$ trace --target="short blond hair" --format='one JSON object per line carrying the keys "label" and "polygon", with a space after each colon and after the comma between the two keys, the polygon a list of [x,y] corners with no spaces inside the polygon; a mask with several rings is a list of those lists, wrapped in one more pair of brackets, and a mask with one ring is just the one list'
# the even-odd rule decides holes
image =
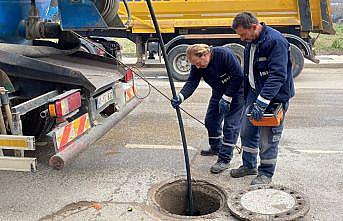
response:
{"label": "short blond hair", "polygon": [[193,56],[201,57],[206,54],[210,53],[210,47],[208,45],[204,44],[195,44],[188,46],[188,47],[186,51],[186,55],[188,60]]}

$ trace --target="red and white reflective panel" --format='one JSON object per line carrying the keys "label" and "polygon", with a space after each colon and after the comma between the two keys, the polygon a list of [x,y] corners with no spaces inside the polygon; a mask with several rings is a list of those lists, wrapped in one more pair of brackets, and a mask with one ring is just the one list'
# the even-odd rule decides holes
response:
{"label": "red and white reflective panel", "polygon": [[62,151],[65,147],[66,145],[85,132],[91,127],[89,118],[88,113],[86,113],[73,121],[62,127],[57,128],[53,131],[55,143],[55,146],[58,151]]}
{"label": "red and white reflective panel", "polygon": [[49,101],[49,112],[51,117],[62,117],[76,110],[80,107],[81,107],[81,97],[79,88],[74,90],[71,90],[57,96]]}
{"label": "red and white reflective panel", "polygon": [[125,91],[125,96],[126,102],[130,101],[135,95],[137,92],[137,88],[133,85],[126,90]]}

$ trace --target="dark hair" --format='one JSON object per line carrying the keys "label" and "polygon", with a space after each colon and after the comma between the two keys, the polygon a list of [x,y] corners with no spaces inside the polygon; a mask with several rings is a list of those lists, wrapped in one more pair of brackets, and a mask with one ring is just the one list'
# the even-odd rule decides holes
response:
{"label": "dark hair", "polygon": [[259,24],[259,22],[258,20],[252,13],[248,12],[244,12],[237,14],[234,19],[232,24],[232,28],[235,30],[240,26],[241,26],[245,29],[249,29],[254,24]]}

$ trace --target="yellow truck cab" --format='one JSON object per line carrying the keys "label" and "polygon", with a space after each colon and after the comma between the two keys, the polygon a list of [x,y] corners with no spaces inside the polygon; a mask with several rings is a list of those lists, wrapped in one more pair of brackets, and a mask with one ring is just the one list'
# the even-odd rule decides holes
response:
{"label": "yellow truck cab", "polygon": [[[314,62],[318,62],[312,47],[314,40],[309,36],[310,32],[329,34],[335,34],[332,23],[330,13],[330,0],[286,0],[280,1],[268,0],[156,0],[152,2],[161,31],[163,37],[166,44],[168,56],[168,61],[171,65],[174,78],[183,81],[187,79],[191,65],[186,60],[185,52],[187,45],[195,43],[204,43],[215,46],[219,46],[223,45],[232,49],[242,63],[243,57],[244,44],[234,32],[230,26],[236,14],[243,11],[249,11],[255,14],[259,20],[276,29],[283,33],[291,44],[291,52],[292,56],[294,77],[300,74],[304,65],[304,57]],[[158,41],[155,33],[153,24],[145,1],[141,0],[128,0],[128,6],[131,12],[130,18],[128,18],[123,2],[119,8],[119,16],[124,20],[129,20],[130,26],[121,36],[129,38],[137,44],[137,54],[138,62],[144,63],[143,56],[146,52],[151,59],[154,52],[158,52],[155,47]]]}

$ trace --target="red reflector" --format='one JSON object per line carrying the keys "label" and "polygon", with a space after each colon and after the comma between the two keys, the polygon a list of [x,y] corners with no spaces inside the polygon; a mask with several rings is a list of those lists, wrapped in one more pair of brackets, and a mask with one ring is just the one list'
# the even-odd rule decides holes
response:
{"label": "red reflector", "polygon": [[133,73],[131,69],[127,69],[126,71],[125,78],[124,77],[125,82],[127,82],[131,80],[132,80],[133,76]]}

